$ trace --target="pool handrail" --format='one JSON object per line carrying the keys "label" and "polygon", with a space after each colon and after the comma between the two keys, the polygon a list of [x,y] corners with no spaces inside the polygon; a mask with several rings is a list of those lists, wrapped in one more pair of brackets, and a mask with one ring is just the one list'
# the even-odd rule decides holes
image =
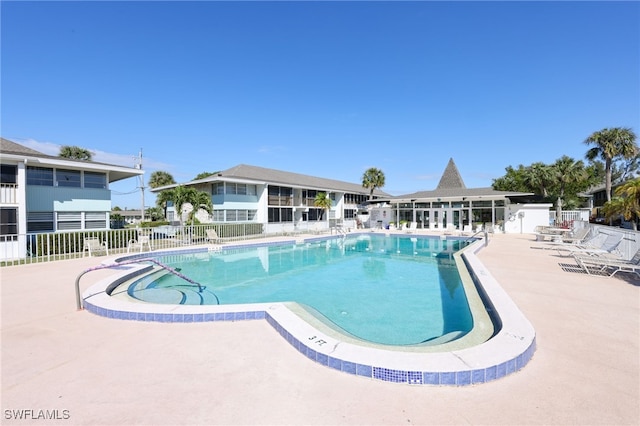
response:
{"label": "pool handrail", "polygon": [[[81,277],[85,274],[92,271],[116,267],[129,264],[147,262],[151,262],[155,264],[170,273],[188,282],[197,286],[200,293],[206,288],[199,283],[178,272],[176,269],[162,263],[153,258],[146,257],[146,258],[127,260],[115,263],[103,264],[88,269],[80,273],[76,279],[75,286],[77,310],[83,310],[79,286]],[[219,305],[219,298],[213,293],[212,293],[216,299],[216,300]]]}
{"label": "pool handrail", "polygon": [[467,243],[470,241],[474,240],[478,235],[482,235],[484,238],[484,243],[485,247],[487,246],[489,241],[488,236],[488,231],[485,229],[483,229],[478,231],[469,237],[464,240],[463,243]]}

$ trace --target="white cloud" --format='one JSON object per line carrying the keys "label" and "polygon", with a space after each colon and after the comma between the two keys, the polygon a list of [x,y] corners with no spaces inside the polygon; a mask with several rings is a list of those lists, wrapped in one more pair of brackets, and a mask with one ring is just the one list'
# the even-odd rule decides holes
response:
{"label": "white cloud", "polygon": [[31,139],[27,139],[25,140],[17,140],[16,142],[22,145],[40,152],[47,155],[57,156],[59,154],[61,145],[56,144],[49,142],[41,142]]}

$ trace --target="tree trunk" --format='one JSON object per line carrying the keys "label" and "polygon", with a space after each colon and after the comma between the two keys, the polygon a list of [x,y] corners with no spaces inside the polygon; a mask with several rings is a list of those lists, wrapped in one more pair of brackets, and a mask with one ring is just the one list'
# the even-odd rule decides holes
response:
{"label": "tree trunk", "polygon": [[560,195],[557,199],[556,204],[556,214],[555,225],[558,226],[560,225],[562,216],[562,198]]}

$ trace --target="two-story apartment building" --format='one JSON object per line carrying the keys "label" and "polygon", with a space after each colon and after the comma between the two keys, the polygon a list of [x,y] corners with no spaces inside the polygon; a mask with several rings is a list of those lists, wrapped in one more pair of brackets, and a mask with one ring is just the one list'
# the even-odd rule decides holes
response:
{"label": "two-story apartment building", "polygon": [[54,232],[109,229],[109,216],[111,209],[111,194],[109,183],[141,175],[145,172],[139,169],[88,161],[76,160],[47,155],[0,137],[0,259],[23,256],[27,253],[26,234],[42,232]]}
{"label": "two-story apartment building", "polygon": [[[358,208],[369,199],[369,190],[358,184],[254,166],[241,164],[203,179],[189,182],[184,184],[210,194],[214,208],[212,218],[200,211],[198,218],[203,223],[214,222],[218,223],[251,222],[264,224],[265,233],[292,232],[299,230],[318,230],[327,229],[331,224],[339,223],[346,227],[355,228]],[[327,194],[333,204],[327,215],[323,210],[314,206],[315,197],[321,192]],[[167,213],[169,221],[179,221],[178,214],[172,206],[168,206]],[[150,190],[156,193],[178,185],[170,185]],[[389,195],[379,190],[374,190],[374,198]],[[185,217],[187,210],[180,213]]]}

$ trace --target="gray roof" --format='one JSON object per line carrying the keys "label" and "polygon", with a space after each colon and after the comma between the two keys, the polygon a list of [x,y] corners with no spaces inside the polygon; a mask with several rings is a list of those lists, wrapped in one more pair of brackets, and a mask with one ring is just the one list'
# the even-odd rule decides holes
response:
{"label": "gray roof", "polygon": [[448,163],[437,187],[437,189],[455,189],[466,188],[458,169],[453,160],[453,158],[450,158]]}
{"label": "gray roof", "polygon": [[48,156],[40,152],[24,146],[3,138],[0,138],[0,151],[4,154],[9,154],[22,155],[33,156],[48,157]]}
{"label": "gray roof", "polygon": [[45,164],[50,160],[49,164],[59,164],[64,161],[65,167],[78,168],[80,169],[108,171],[109,183],[143,174],[143,171],[135,168],[103,163],[87,160],[70,159],[46,154],[19,144],[4,138],[0,138],[0,153],[4,156],[12,156],[25,157],[31,159],[41,160]]}
{"label": "gray roof", "polygon": [[510,196],[517,196],[532,195],[532,193],[515,192],[505,191],[497,191],[490,187],[486,187],[482,188],[452,188],[438,189],[427,191],[421,191],[396,197],[398,199],[426,199],[449,198],[459,198],[463,197],[472,198],[479,198],[483,197],[490,198],[502,198]]}
{"label": "gray roof", "polygon": [[[187,185],[197,183],[203,183],[234,179],[243,180],[248,180],[297,187],[321,190],[334,190],[348,193],[363,194],[369,195],[369,190],[358,184],[283,171],[244,164],[241,164],[236,166],[199,180],[186,183]],[[386,197],[391,195],[379,190],[375,190],[374,195]],[[166,188],[178,185],[170,185],[162,188],[155,188],[152,192]]]}

